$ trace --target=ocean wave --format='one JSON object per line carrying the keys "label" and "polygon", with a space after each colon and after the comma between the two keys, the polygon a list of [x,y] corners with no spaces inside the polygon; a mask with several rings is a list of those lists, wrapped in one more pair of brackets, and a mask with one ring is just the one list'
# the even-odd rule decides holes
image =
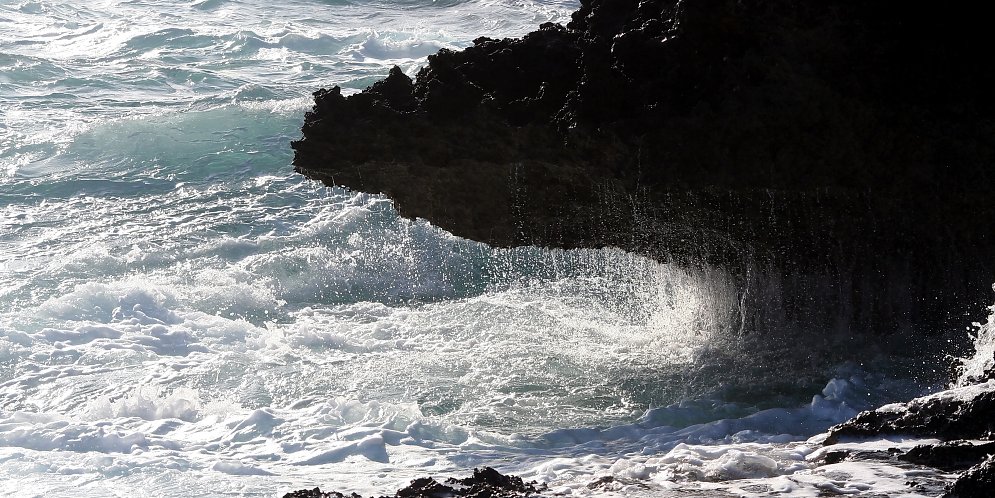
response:
{"label": "ocean wave", "polygon": [[378,61],[390,61],[420,59],[437,52],[442,48],[453,48],[453,45],[445,41],[430,39],[424,39],[417,34],[409,33],[397,33],[372,31],[359,41],[352,44],[341,51],[341,55],[362,62],[373,60]]}
{"label": "ocean wave", "polygon": [[346,42],[345,38],[324,33],[316,33],[302,32],[296,33],[290,32],[278,37],[278,41],[274,45],[280,48],[285,48],[292,51],[304,54],[315,55],[333,55],[338,53],[342,49]]}
{"label": "ocean wave", "polygon": [[197,0],[189,4],[192,8],[200,10],[209,11],[213,10],[226,5],[229,3],[227,0]]}
{"label": "ocean wave", "polygon": [[157,51],[207,48],[215,45],[217,41],[214,37],[197,34],[194,30],[187,28],[168,28],[139,34],[131,36],[123,43],[121,50],[125,53],[142,53],[153,50]]}
{"label": "ocean wave", "polygon": [[67,70],[58,64],[45,58],[22,55],[0,53],[0,68],[4,69],[1,78],[7,83],[16,84],[34,82],[41,80],[49,80],[68,76]]}

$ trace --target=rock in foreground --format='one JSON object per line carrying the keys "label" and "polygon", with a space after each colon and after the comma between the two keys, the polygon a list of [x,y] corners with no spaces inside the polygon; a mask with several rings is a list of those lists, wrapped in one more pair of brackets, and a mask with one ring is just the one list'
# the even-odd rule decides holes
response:
{"label": "rock in foreground", "polygon": [[834,444],[845,437],[866,437],[892,435],[906,435],[936,437],[947,440],[960,439],[995,439],[995,380],[980,384],[955,388],[912,400],[908,402],[886,405],[875,410],[862,412],[852,419],[831,429],[825,444]]}
{"label": "rock in foreground", "polygon": [[995,451],[995,379],[983,383],[953,388],[906,402],[888,405],[861,413],[852,419],[831,429],[825,445],[835,444],[846,438],[874,438],[898,435],[936,437],[946,441],[936,445],[919,446],[898,457],[902,460],[946,470],[959,470],[974,465],[958,478],[945,497],[962,498],[990,497],[995,489],[995,465],[991,456]]}
{"label": "rock in foreground", "polygon": [[[536,494],[543,490],[542,486],[537,486],[535,482],[525,483],[520,477],[504,475],[489,467],[475,470],[471,477],[461,479],[449,478],[443,484],[430,477],[416,479],[408,486],[397,491],[394,497],[401,498],[456,498],[460,497],[475,498],[519,498]],[[345,495],[337,492],[321,492],[319,488],[311,490],[302,490],[286,494],[283,498],[362,498],[356,494]],[[385,495],[380,498],[391,498]]]}
{"label": "rock in foreground", "polygon": [[[980,312],[995,278],[995,207],[990,190],[995,181],[995,65],[989,63],[989,24],[979,7],[899,2],[764,0],[583,0],[568,26],[547,24],[519,40],[480,38],[463,51],[440,50],[412,80],[399,69],[361,93],[345,97],[338,87],[316,92],[314,109],[306,115],[302,139],[294,142],[296,171],[328,184],[389,195],[402,216],[424,218],[456,235],[499,246],[530,245],[569,248],[617,247],[662,261],[721,268],[735,281],[734,330],[766,338],[742,356],[753,362],[762,353],[828,364],[875,351],[861,343],[861,335],[902,335],[887,352],[921,355],[925,337],[952,330],[960,338],[965,315]],[[830,439],[912,433],[951,439],[992,438],[992,382],[865,413],[835,429]],[[807,355],[780,349],[800,346]]]}
{"label": "rock in foreground", "polygon": [[988,64],[988,25],[975,7],[954,8],[904,2],[762,0],[584,0],[567,27],[547,23],[519,40],[480,38],[463,51],[441,50],[412,80],[398,70],[361,93],[345,97],[337,87],[315,93],[315,108],[306,115],[302,139],[294,142],[296,171],[329,184],[389,195],[403,216],[424,218],[454,234],[498,246],[533,245],[568,248],[614,246],[664,261],[721,267],[734,276],[746,310],[742,329],[774,333],[793,328],[830,341],[853,331],[934,333],[962,323],[964,311],[977,312],[995,275],[989,256],[995,252],[995,205],[989,193],[995,161],[995,65]]}
{"label": "rock in foreground", "polygon": [[973,467],[960,477],[954,484],[944,498],[990,498],[995,492],[995,455],[989,455],[983,462]]}

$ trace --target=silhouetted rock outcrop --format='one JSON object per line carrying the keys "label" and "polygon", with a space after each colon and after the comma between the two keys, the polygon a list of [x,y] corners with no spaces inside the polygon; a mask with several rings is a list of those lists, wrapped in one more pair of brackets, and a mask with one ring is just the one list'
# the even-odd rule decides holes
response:
{"label": "silhouetted rock outcrop", "polygon": [[[461,479],[449,478],[443,484],[430,477],[416,479],[407,486],[397,491],[393,497],[400,498],[522,498],[536,494],[545,489],[534,482],[526,483],[519,477],[502,474],[491,468],[486,467],[474,470],[472,476]],[[348,495],[336,492],[321,492],[319,488],[311,490],[301,490],[286,494],[283,498],[362,498],[355,493]],[[380,498],[392,498],[387,495]]]}
{"label": "silhouetted rock outcrop", "polygon": [[662,260],[722,267],[738,279],[749,330],[801,329],[844,344],[855,331],[930,333],[963,326],[965,313],[979,311],[995,275],[990,257],[995,251],[995,206],[990,193],[995,162],[995,64],[990,63],[985,17],[964,8],[898,2],[767,0],[584,0],[566,27],[549,23],[520,39],[479,38],[463,51],[440,50],[412,80],[397,69],[363,92],[345,98],[337,87],[315,93],[315,108],[306,115],[302,140],[294,142],[296,170],[326,183],[389,195],[403,216],[424,218],[454,234],[500,246],[533,244],[566,248],[614,246]]}

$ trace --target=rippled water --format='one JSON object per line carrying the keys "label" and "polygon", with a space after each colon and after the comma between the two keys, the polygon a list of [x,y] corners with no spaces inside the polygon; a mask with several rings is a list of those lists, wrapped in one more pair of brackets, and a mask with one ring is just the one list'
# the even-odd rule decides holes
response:
{"label": "rippled water", "polygon": [[500,250],[453,237],[423,221],[401,220],[384,197],[320,187],[292,173],[290,148],[316,88],[336,84],[357,92],[398,65],[411,75],[439,47],[462,47],[478,36],[517,36],[546,21],[566,22],[574,2],[484,1],[215,1],[105,1],[4,2],[0,7],[0,495],[93,496],[140,493],[155,496],[273,495],[313,485],[372,494],[393,490],[416,476],[494,465],[574,494],[611,494],[586,486],[602,475],[633,481],[613,491],[631,496],[728,480],[722,489],[770,483],[813,467],[807,438],[860,409],[918,391],[916,384],[843,364],[833,377],[799,380],[792,394],[757,384],[748,396],[730,396],[723,384],[743,385],[742,372],[717,371],[713,359],[738,355],[740,340],[716,312],[737,298],[722,275],[682,270],[610,249],[596,251]]}

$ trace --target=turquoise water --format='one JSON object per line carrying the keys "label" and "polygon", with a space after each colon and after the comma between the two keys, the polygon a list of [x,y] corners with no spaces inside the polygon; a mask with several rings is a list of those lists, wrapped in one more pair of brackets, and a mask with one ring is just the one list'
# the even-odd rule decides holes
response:
{"label": "turquoise water", "polygon": [[[290,141],[296,139],[314,89],[335,84],[357,92],[398,65],[410,75],[440,47],[460,48],[479,36],[518,36],[547,21],[566,22],[574,2],[486,1],[396,1],[392,2],[217,0],[174,2],[109,0],[97,2],[6,2],[0,6],[0,495],[268,496],[315,485],[370,494],[386,492],[424,474],[463,472],[475,465],[493,465],[573,494],[611,494],[586,487],[601,475],[637,480],[620,494],[656,493],[701,481],[775,479],[808,468],[806,438],[868,406],[921,388],[847,365],[786,395],[757,385],[750,400],[723,398],[722,385],[751,382],[716,368],[715,360],[738,355],[740,343],[722,314],[737,297],[721,273],[690,272],[617,251],[498,250],[454,237],[426,223],[398,218],[388,198],[319,186],[292,173]],[[712,449],[684,459],[691,443]]]}

